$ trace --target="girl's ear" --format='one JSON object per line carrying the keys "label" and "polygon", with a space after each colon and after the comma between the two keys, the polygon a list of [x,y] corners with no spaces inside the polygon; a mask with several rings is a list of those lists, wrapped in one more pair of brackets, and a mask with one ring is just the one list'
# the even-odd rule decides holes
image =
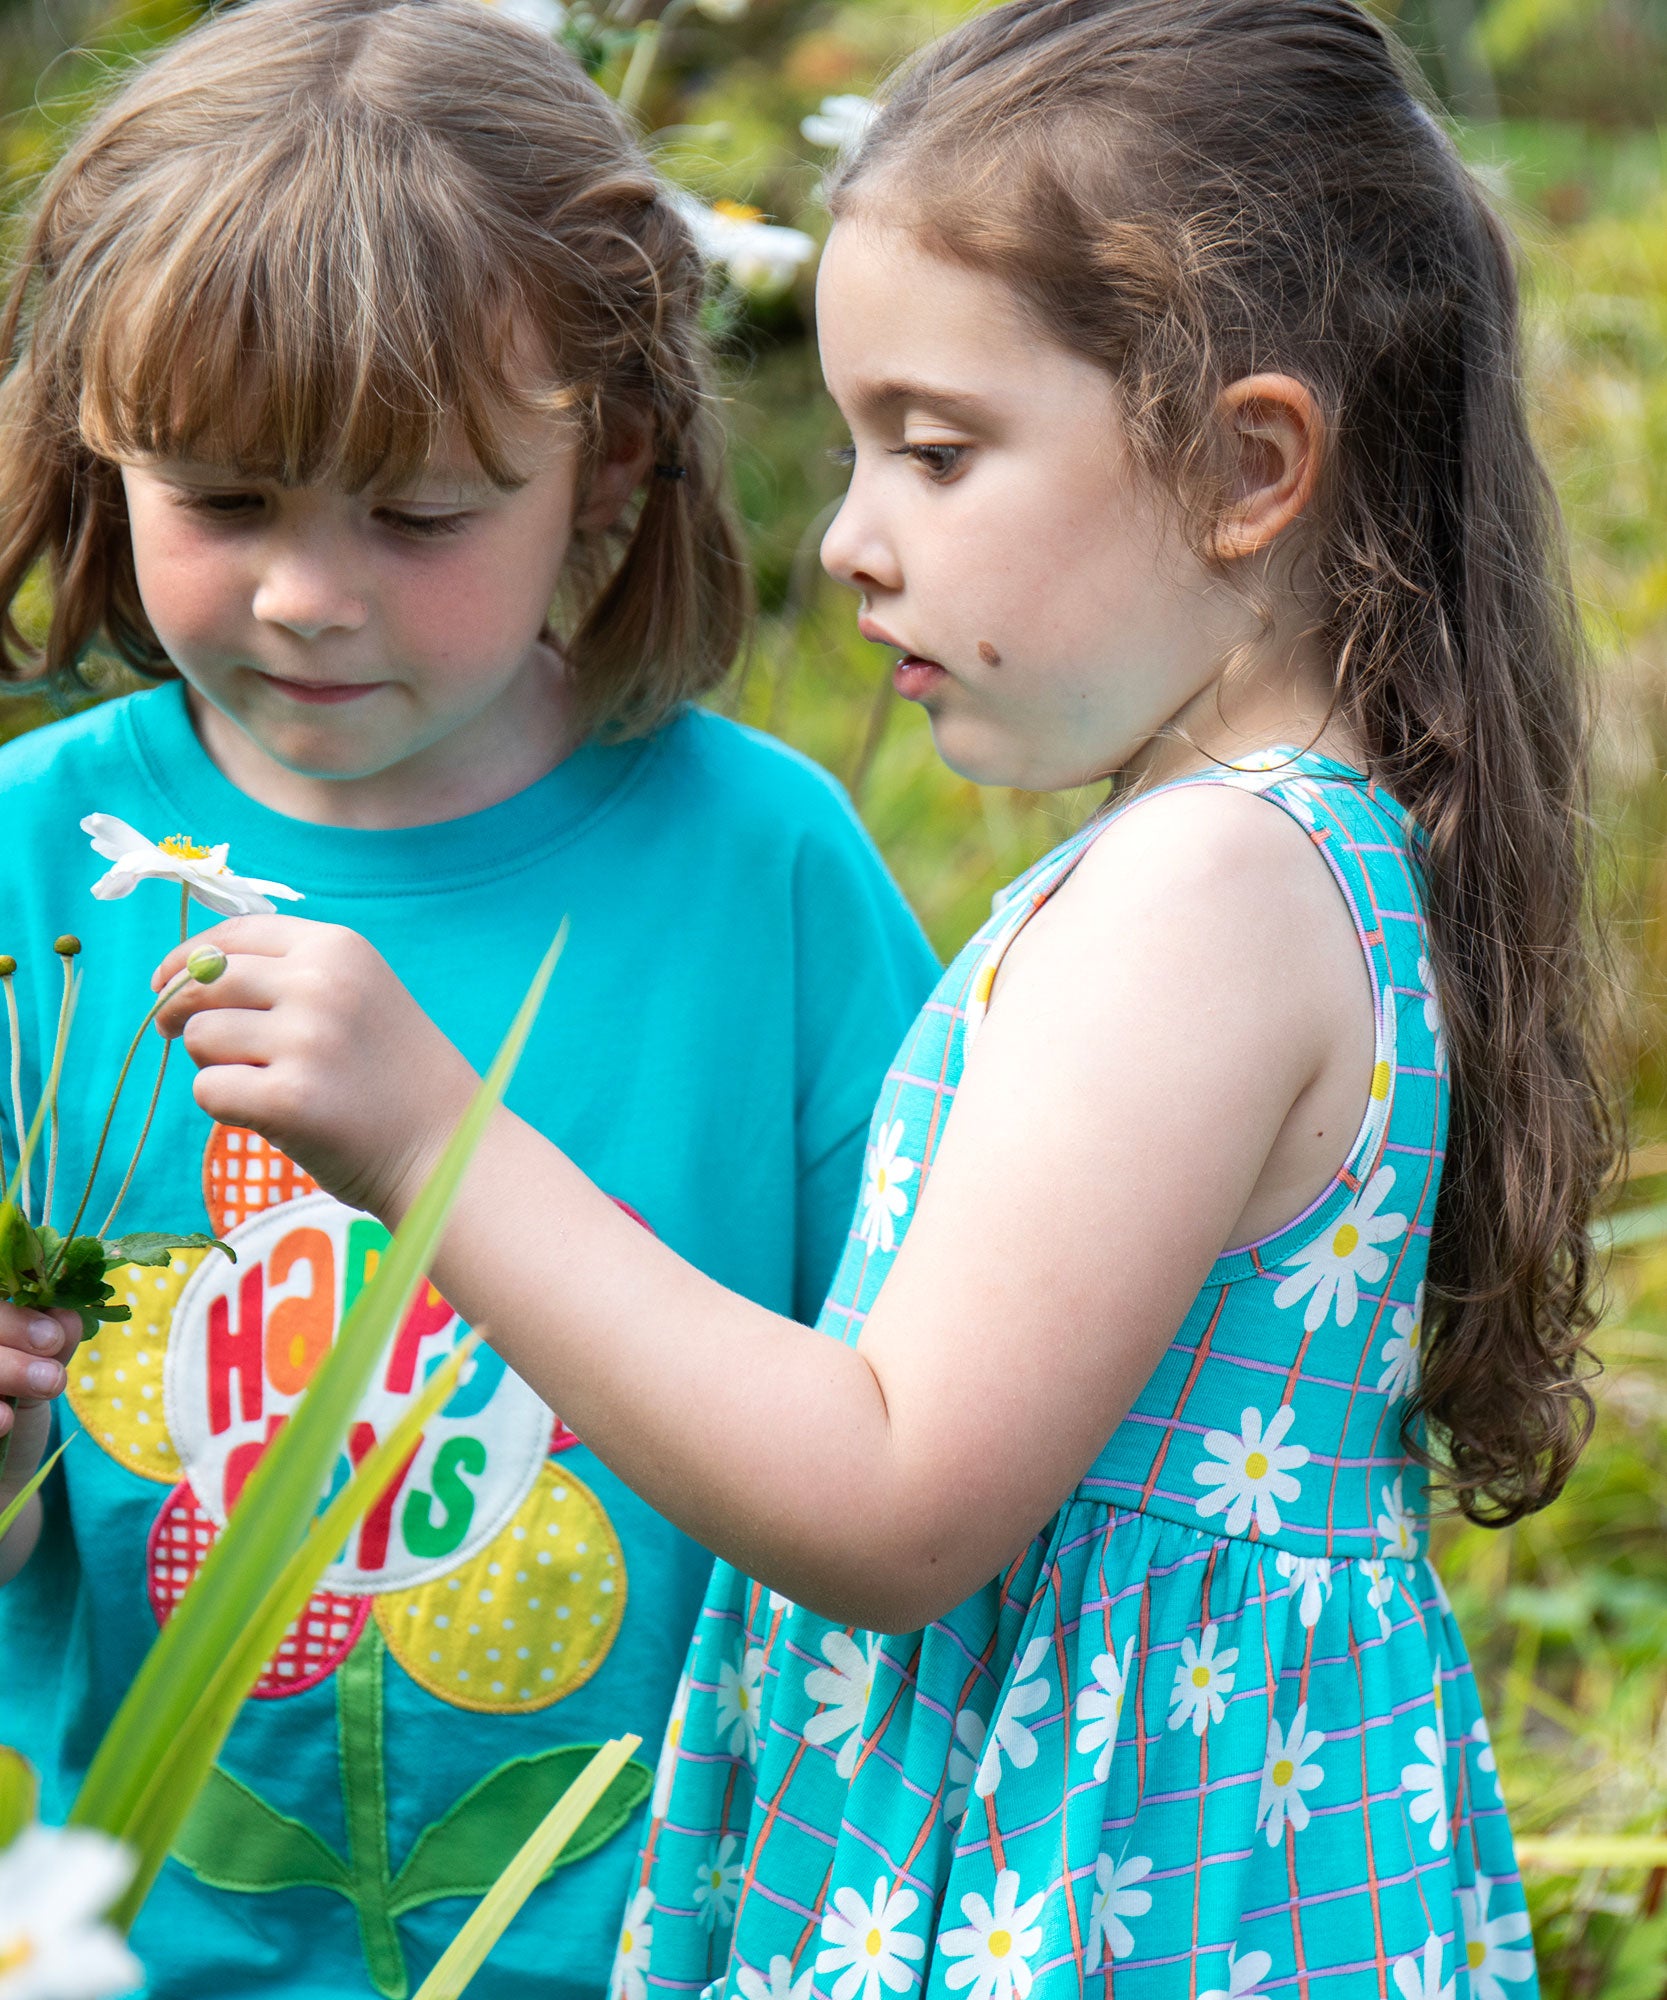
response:
{"label": "girl's ear", "polygon": [[648,421],[627,419],[615,426],[605,440],[602,454],[593,464],[583,487],[575,517],[575,529],[595,532],[612,527],[629,501],[648,476],[652,460],[652,441]]}
{"label": "girl's ear", "polygon": [[1212,554],[1224,561],[1264,551],[1301,513],[1311,497],[1318,474],[1323,443],[1323,422],[1312,392],[1299,379],[1270,372],[1242,378],[1226,387],[1217,402],[1217,416],[1225,431],[1230,468],[1229,492],[1212,537]]}

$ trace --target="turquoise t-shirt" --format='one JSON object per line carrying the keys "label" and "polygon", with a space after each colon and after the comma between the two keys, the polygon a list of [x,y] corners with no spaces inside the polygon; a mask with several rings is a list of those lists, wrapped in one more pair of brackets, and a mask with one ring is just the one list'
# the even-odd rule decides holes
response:
{"label": "turquoise t-shirt", "polygon": [[[87,893],[105,867],[78,828],[92,810],[123,818],[148,837],[229,843],[232,868],[304,891],[297,913],[361,930],[473,1063],[484,1067],[563,915],[572,937],[508,1098],[662,1239],[722,1283],[771,1308],[813,1319],[850,1224],[872,1096],[936,966],[847,800],[824,774],[779,744],[703,712],[685,711],[644,742],[584,747],[520,795],[463,820],[382,832],[293,822],[248,800],[207,759],[177,684],[104,705],[0,750],[0,950],[15,955],[31,1101],[58,1008],[57,934],[80,935],[85,985],[68,1067],[55,1219],[67,1222],[122,1052],[149,999],[148,975],[178,935],[178,891],[152,882],[111,903]],[[346,1548],[239,1717],[211,1787],[133,1932],[155,2000],[412,1991],[583,1752],[626,1730],[657,1747],[710,1565],[706,1554],[633,1496],[509,1370],[486,1357],[428,1432],[401,1484]],[[0,1599],[0,1734],[41,1768],[44,1817],[60,1819],[120,1696],[387,1239],[252,1134],[217,1127],[194,1106],[191,1063],[175,1056],[121,1228],[215,1229],[239,1247],[239,1263],[194,1253],[120,1279],[133,1319],[105,1328],[76,1355],[63,1425],[80,1430],[50,1484],[42,1544]],[[538,1889],[471,1989],[472,1996],[599,1996],[611,1961],[640,1816]],[[430,1289],[416,1302],[348,1439],[357,1456],[460,1333],[449,1307]],[[90,1220],[101,1220],[137,1135],[155,1066],[147,1046],[118,1117]]]}

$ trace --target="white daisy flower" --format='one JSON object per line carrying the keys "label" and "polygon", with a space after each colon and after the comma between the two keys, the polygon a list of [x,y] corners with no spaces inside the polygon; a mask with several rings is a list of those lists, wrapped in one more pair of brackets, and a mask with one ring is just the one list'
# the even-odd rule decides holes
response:
{"label": "white daisy flower", "polygon": [[609,1985],[610,2000],[646,2000],[652,1936],[653,1891],[645,1886],[637,1891],[628,1908],[620,1933]]}
{"label": "white daisy flower", "polygon": [[686,1669],[680,1678],[657,1762],[651,1804],[651,1818],[663,1818],[668,1808],[676,1769],[678,1751],[685,1725],[691,1690],[689,1674]]}
{"label": "white daisy flower", "polygon": [[1176,1670],[1171,1696],[1170,1729],[1179,1729],[1190,1720],[1195,1736],[1202,1736],[1208,1722],[1223,1720],[1225,1696],[1233,1690],[1235,1675],[1231,1670],[1239,1656],[1237,1649],[1215,1650],[1220,1626],[1212,1621],[1203,1631],[1201,1644],[1195,1645],[1190,1637],[1182,1638],[1180,1663]]}
{"label": "white daisy flower", "polygon": [[1431,963],[1426,955],[1421,954],[1417,962],[1417,974],[1422,992],[1424,1021],[1433,1038],[1434,1048],[1434,1066],[1438,1074],[1445,1074],[1447,1069],[1447,1040],[1444,1021],[1436,990],[1436,983]]}
{"label": "white daisy flower", "polygon": [[1293,1591],[1300,1589],[1298,1612],[1300,1622],[1307,1629],[1312,1629],[1318,1621],[1324,1600],[1330,1596],[1332,1585],[1332,1561],[1323,1557],[1302,1557],[1286,1551],[1279,1551],[1274,1559],[1277,1574],[1290,1580]]}
{"label": "white daisy flower", "polygon": [[1397,997],[1393,986],[1386,986],[1379,997],[1376,1027],[1374,1066],[1369,1085],[1369,1096],[1360,1136],[1350,1156],[1371,1164],[1376,1161],[1389,1118],[1397,1057],[1398,1026]]}
{"label": "white daisy flower", "polygon": [[164,880],[185,888],[193,899],[220,917],[274,913],[273,896],[288,901],[303,900],[301,893],[283,884],[234,875],[227,866],[228,845],[202,847],[182,835],[170,835],[159,844],[150,842],[123,820],[96,812],[85,817],[80,823],[97,853],[114,864],[92,887],[93,896],[102,900],[124,899],[142,880]]}
{"label": "white daisy flower", "polygon": [[1351,1324],[1359,1304],[1359,1285],[1377,1283],[1388,1270],[1388,1257],[1379,1245],[1395,1240],[1406,1230],[1407,1218],[1398,1212],[1379,1215],[1378,1208],[1394,1187],[1395,1169],[1381,1165],[1342,1215],[1322,1235],[1285,1263],[1300,1267],[1280,1283],[1273,1296],[1276,1307],[1285,1308],[1308,1296],[1303,1327],[1313,1333],[1324,1323],[1335,1302],[1338,1326]]}
{"label": "white daisy flower", "polygon": [[1432,1935],[1427,1938],[1420,1959],[1408,1954],[1396,1960],[1392,1969],[1397,1990],[1404,2000],[1454,2000],[1454,1981],[1442,1982],[1440,1977],[1443,1953],[1441,1940]]}
{"label": "white daisy flower", "polygon": [[694,0],[695,10],[707,18],[725,24],[730,24],[742,18],[748,10],[749,0]]}
{"label": "white daisy flower", "polygon": [[815,1972],[809,1968],[795,1981],[791,1962],[785,1956],[777,1955],[771,1960],[767,1979],[752,1968],[742,1968],[736,1976],[737,1989],[743,2000],[813,2000]]}
{"label": "white daisy flower", "polygon": [[895,1221],[903,1216],[909,1202],[904,1187],[915,1174],[918,1163],[898,1154],[905,1128],[901,1119],[882,1126],[866,1153],[864,1182],[861,1194],[862,1215],[858,1233],[871,1251],[894,1250],[896,1242]]}
{"label": "white daisy flower", "polygon": [[1031,1640],[1016,1664],[1013,1683],[999,1709],[973,1786],[977,1796],[984,1799],[996,1791],[1002,1775],[1001,1759],[1004,1754],[1015,1768],[1026,1769],[1034,1763],[1038,1753],[1036,1739],[1023,1720],[1045,1706],[1051,1690],[1044,1674],[1035,1679],[1052,1646],[1046,1635]]}
{"label": "white daisy flower", "polygon": [[1484,1718],[1478,1716],[1468,1733],[1468,1740],[1480,1747],[1476,1751],[1477,1766],[1491,1778],[1495,1799],[1502,1797],[1498,1780],[1496,1755],[1492,1746],[1490,1733]]}
{"label": "white daisy flower", "polygon": [[1263,1536],[1277,1533],[1282,1523],[1277,1501],[1294,1502],[1300,1495],[1300,1485],[1290,1472],[1308,1462],[1310,1451],[1305,1445],[1281,1443],[1294,1420],[1294,1407],[1281,1403],[1264,1430],[1260,1413],[1250,1406],[1242,1411],[1240,1436],[1210,1429],[1203,1440],[1206,1456],[1195,1465],[1192,1476],[1195,1482],[1215,1488],[1194,1503],[1199,1516],[1208,1518],[1227,1509],[1224,1531],[1231,1536],[1243,1535],[1253,1515]]}
{"label": "white daisy flower", "polygon": [[1302,1794],[1322,1784],[1325,1773],[1318,1762],[1310,1762],[1326,1740],[1322,1733],[1307,1728],[1307,1702],[1297,1707],[1287,1732],[1282,1732],[1277,1721],[1271,1720],[1256,1822],[1258,1830],[1265,1824],[1268,1846],[1276,1846],[1284,1834],[1287,1817],[1294,1834],[1307,1828],[1311,1812]]}
{"label": "white daisy flower", "polygon": [[810,144],[838,151],[850,150],[859,143],[875,114],[876,106],[866,97],[854,94],[840,94],[822,98],[818,111],[803,118],[800,125],[801,134]]}
{"label": "white daisy flower", "polygon": [[101,1832],[36,1824],[28,1825],[0,1854],[0,1995],[5,2000],[100,2000],[134,1991],[144,1982],[143,1968],[104,1917],[132,1880],[136,1860],[128,1850]]}
{"label": "white daisy flower", "polygon": [[765,1657],[762,1649],[751,1647],[745,1650],[738,1668],[726,1662],[721,1665],[716,1699],[719,1736],[728,1733],[730,1753],[745,1756],[749,1762],[756,1760],[761,1702],[761,1686]]}
{"label": "white daisy flower", "polygon": [[728,1926],[734,1915],[743,1869],[733,1858],[739,1845],[738,1835],[726,1834],[710,1852],[706,1861],[696,1872],[693,1893],[695,1905],[702,1925],[709,1931]]}
{"label": "white daisy flower", "polygon": [[1098,1655],[1090,1666],[1094,1685],[1084,1687],[1076,1699],[1076,1712],[1080,1727],[1075,1748],[1081,1753],[1099,1752],[1094,1771],[1096,1782],[1105,1782],[1113,1759],[1121,1710],[1127,1688],[1129,1665],[1134,1643],[1132,1635],[1125,1643],[1120,1662],[1112,1652]]}
{"label": "white daisy flower", "polygon": [[879,1636],[870,1633],[864,1650],[844,1630],[825,1634],[821,1649],[829,1665],[812,1669],[804,1678],[804,1693],[812,1700],[829,1705],[807,1721],[802,1732],[806,1741],[821,1746],[845,1738],[835,1763],[838,1777],[850,1780],[862,1747],[861,1727],[873,1687],[880,1648]]}
{"label": "white daisy flower", "polygon": [[1124,1919],[1142,1917],[1151,1909],[1151,1892],[1134,1886],[1149,1875],[1153,1866],[1150,1858],[1134,1854],[1114,1863],[1110,1854],[1100,1853],[1095,1864],[1096,1887],[1091,1902],[1087,1970],[1102,1970],[1108,1957],[1114,1961],[1131,1955],[1135,1940]]}
{"label": "white daisy flower", "polygon": [[1429,1840],[1432,1851],[1439,1852],[1447,1846],[1449,1836],[1444,1746],[1436,1728],[1426,1725],[1417,1729],[1413,1740],[1422,1758],[1403,1767],[1400,1775],[1403,1791],[1412,1795],[1408,1808],[1411,1818],[1421,1824],[1429,1822]]}
{"label": "white daisy flower", "polygon": [[971,1790],[984,1749],[987,1732],[986,1721],[971,1709],[963,1709],[955,1716],[954,1739],[948,1752],[947,1769],[949,1785],[945,1798],[944,1811],[947,1824],[957,1827],[965,1816]]}
{"label": "white daisy flower", "polygon": [[1420,1545],[1414,1517],[1407,1511],[1403,1493],[1404,1474],[1398,1474],[1394,1480],[1380,1489],[1381,1510],[1376,1518],[1376,1530],[1382,1543],[1382,1553],[1385,1558],[1408,1560],[1416,1558]]}
{"label": "white daisy flower", "polygon": [[[1488,1878],[1479,1874],[1472,1888],[1459,1887],[1457,1891],[1463,1918],[1466,1963],[1470,1976],[1472,2000],[1508,2000],[1501,1982],[1515,1983],[1530,1978],[1534,1969],[1529,1918],[1520,1910],[1489,1920],[1487,1907],[1495,1884]],[[1527,1949],[1508,1949],[1515,1944],[1527,1944]]]}
{"label": "white daisy flower", "polygon": [[832,1989],[831,2000],[879,2000],[881,1985],[894,1992],[906,1991],[917,1978],[906,1961],[924,1957],[925,1941],[901,1929],[920,1901],[913,1891],[899,1887],[893,1894],[884,1875],[877,1878],[871,1905],[849,1886],[836,1890],[833,1909],[825,1911],[820,1932],[827,1948],[819,1953],[815,1968],[818,1973],[841,1972]]}
{"label": "white daisy flower", "polygon": [[1410,1395],[1418,1385],[1421,1362],[1422,1324],[1426,1286],[1421,1282],[1417,1288],[1413,1305],[1397,1307],[1392,1319],[1392,1334],[1385,1342],[1382,1352],[1383,1370],[1377,1384],[1378,1391],[1396,1399]]}
{"label": "white daisy flower", "polygon": [[1226,1988],[1216,1988],[1201,1995],[1199,2000],[1259,2000],[1256,1990],[1258,1984],[1271,1970],[1271,1957],[1266,1952],[1252,1951],[1239,1958],[1236,1947],[1230,1947],[1228,1954],[1228,1984]]}
{"label": "white daisy flower", "polygon": [[947,1971],[944,1983],[951,1988],[969,1987],[969,2000],[1026,2000],[1034,1980],[1030,1959],[1042,1944],[1043,1932],[1033,1926],[1047,1897],[1044,1889],[1020,1904],[1020,1878],[1013,1869],[1002,1869],[997,1875],[993,1905],[974,1892],[963,1896],[959,1905],[967,1924],[941,1933],[937,1942],[944,1956],[962,1961]]}
{"label": "white daisy flower", "polygon": [[1386,1637],[1391,1627],[1391,1622],[1387,1608],[1394,1593],[1394,1580],[1385,1561],[1376,1559],[1358,1561],[1358,1569],[1368,1584],[1368,1604],[1378,1612],[1381,1631]]}
{"label": "white daisy flower", "polygon": [[709,207],[691,194],[677,192],[671,198],[687,224],[699,250],[707,262],[726,271],[731,280],[742,290],[768,292],[785,287],[800,267],[815,255],[815,240],[800,230],[765,223],[760,210],[724,199]]}

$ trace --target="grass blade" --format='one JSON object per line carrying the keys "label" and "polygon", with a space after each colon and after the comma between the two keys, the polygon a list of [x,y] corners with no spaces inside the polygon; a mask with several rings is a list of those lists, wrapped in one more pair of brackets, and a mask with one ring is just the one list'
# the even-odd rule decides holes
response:
{"label": "grass blade", "polygon": [[8,1534],[30,1499],[39,1491],[76,1433],[72,1433],[40,1467],[29,1481],[0,1513],[0,1541]]}
{"label": "grass blade", "polygon": [[481,1340],[472,1334],[449,1355],[413,1400],[389,1434],[369,1451],[328,1507],[314,1521],[304,1541],[200,1695],[189,1717],[157,1766],[122,1835],[140,1860],[132,1882],[110,1917],[123,1929],[133,1922],[210,1772],[245,1698],[348,1535],[381,1496],[434,1414],[448,1401]]}
{"label": "grass blade", "polygon": [[433,1252],[471,1156],[502,1096],[530,1031],[567,935],[565,920],[515,1016],[505,1041],[434,1171],[391,1241],[292,1415],[251,1473],[238,1504],[180,1604],[159,1634],[99,1746],[69,1817],[125,1839],[154,1778],[221,1668],[305,1541],[350,1423]]}
{"label": "grass blade", "polygon": [[628,1735],[603,1745],[560,1797],[468,1919],[417,1992],[414,2000],[458,2000],[504,1931],[641,1742],[640,1737]]}

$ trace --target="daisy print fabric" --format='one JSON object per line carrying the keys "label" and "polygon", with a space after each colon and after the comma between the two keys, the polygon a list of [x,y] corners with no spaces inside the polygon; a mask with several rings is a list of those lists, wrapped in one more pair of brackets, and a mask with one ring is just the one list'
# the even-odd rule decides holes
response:
{"label": "daisy print fabric", "polygon": [[[1053,1521],[1000,1577],[926,1630],[895,1636],[838,1628],[719,1563],[697,1628],[627,1911],[613,1991],[622,2000],[894,2000],[1064,2000],[1090,1990],[1133,2000],[1310,1995],[1316,2000],[1528,2000],[1538,1991],[1522,1891],[1470,1666],[1426,1550],[1426,1479],[1401,1440],[1419,1369],[1429,1237],[1445,1141],[1448,1081],[1409,826],[1395,802],[1343,765],[1283,750],[1246,769],[1181,782],[1234,784],[1286,813],[1312,844],[1353,916],[1373,989],[1377,1047],[1360,1128],[1340,1173],[1307,1211],[1271,1238],[1222,1255],[1144,1391]],[[1100,819],[1023,877],[949,969],[902,1049],[877,1107],[848,1248],[820,1324],[828,1336],[854,1342],[915,1211],[1004,951],[1106,824]]]}

